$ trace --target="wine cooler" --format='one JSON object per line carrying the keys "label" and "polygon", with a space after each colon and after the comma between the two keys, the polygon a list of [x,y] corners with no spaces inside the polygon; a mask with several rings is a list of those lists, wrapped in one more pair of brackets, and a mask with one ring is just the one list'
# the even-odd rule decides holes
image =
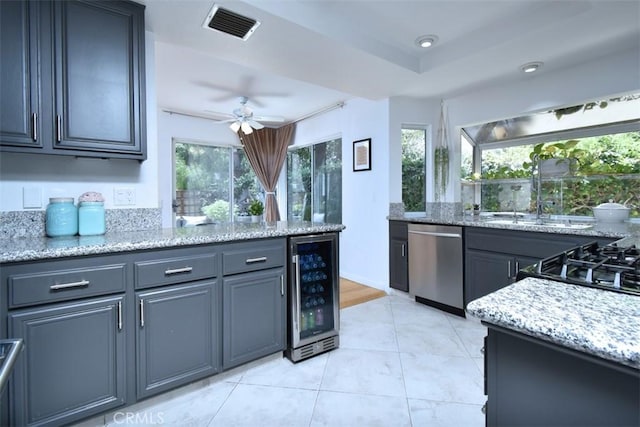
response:
{"label": "wine cooler", "polygon": [[295,237],[289,238],[290,286],[288,294],[288,348],[285,353],[288,358],[296,362],[333,349],[339,346],[339,289],[338,266],[338,233],[329,234]]}

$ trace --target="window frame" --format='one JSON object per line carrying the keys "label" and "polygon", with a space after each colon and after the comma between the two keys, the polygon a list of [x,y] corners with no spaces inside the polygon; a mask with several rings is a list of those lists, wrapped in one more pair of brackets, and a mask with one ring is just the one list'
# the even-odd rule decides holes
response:
{"label": "window frame", "polygon": [[[229,180],[229,214],[230,222],[237,222],[234,213],[235,200],[234,173],[234,151],[243,150],[242,145],[234,144],[217,143],[213,142],[187,138],[173,137],[171,147],[172,147],[171,156],[172,179],[171,183],[172,187],[172,198],[173,202],[172,217],[172,223],[177,225],[178,216],[176,212],[176,148],[176,144],[184,144],[197,145],[207,147],[229,149],[229,162],[228,166]],[[264,189],[259,181],[252,168],[251,168],[259,190],[255,196],[258,197],[262,196],[262,200],[264,200]]]}

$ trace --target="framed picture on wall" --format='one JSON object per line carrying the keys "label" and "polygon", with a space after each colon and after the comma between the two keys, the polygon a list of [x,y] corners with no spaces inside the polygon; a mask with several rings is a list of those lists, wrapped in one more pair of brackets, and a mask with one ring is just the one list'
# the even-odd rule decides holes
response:
{"label": "framed picture on wall", "polygon": [[371,138],[359,140],[353,142],[353,171],[364,171],[371,170]]}

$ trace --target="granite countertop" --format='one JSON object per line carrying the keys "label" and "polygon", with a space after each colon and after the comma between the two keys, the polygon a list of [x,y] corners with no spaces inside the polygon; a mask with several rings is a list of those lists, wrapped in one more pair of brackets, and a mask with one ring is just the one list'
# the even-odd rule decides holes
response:
{"label": "granite countertop", "polygon": [[145,230],[141,231],[109,233],[97,236],[50,237],[31,237],[8,239],[0,239],[0,263],[39,260],[75,256],[103,254],[141,250],[246,240],[341,231],[346,227],[340,224],[329,224],[305,222],[289,222],[284,221],[275,223],[231,223],[179,228]]}
{"label": "granite countertop", "polygon": [[546,341],[634,368],[640,370],[640,297],[611,291],[597,289],[534,278],[526,278],[511,285],[469,303],[466,309],[467,313],[486,322],[512,330]]}
{"label": "granite countertop", "polygon": [[[448,215],[428,216],[396,215],[388,215],[388,220],[433,224],[452,225],[503,229],[577,235],[587,236],[617,238],[632,236],[640,236],[640,223],[626,221],[621,223],[601,223],[586,220],[582,222],[590,227],[587,228],[572,228],[556,226],[512,223],[510,217],[498,218],[483,215],[479,216]],[[581,223],[580,221],[572,221],[572,225]],[[491,222],[499,219],[500,223]],[[561,223],[560,219],[556,224]]]}

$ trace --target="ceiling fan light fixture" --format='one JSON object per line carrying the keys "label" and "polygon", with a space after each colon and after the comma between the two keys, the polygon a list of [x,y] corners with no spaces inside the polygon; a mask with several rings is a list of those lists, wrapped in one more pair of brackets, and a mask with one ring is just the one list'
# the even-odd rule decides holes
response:
{"label": "ceiling fan light fixture", "polygon": [[242,130],[244,134],[250,134],[254,131],[253,130],[249,123],[245,121],[243,121],[240,127]]}
{"label": "ceiling fan light fixture", "polygon": [[538,69],[542,67],[543,63],[538,61],[537,62],[533,62],[527,63],[523,65],[520,67],[521,71],[528,74],[528,73],[532,73],[537,71]]}
{"label": "ceiling fan light fixture", "polygon": [[438,40],[438,37],[435,35],[425,35],[418,37],[415,42],[419,47],[424,48],[429,48],[433,46]]}
{"label": "ceiling fan light fixture", "polygon": [[229,127],[233,132],[237,133],[241,127],[240,122],[236,121],[234,122],[232,122]]}

